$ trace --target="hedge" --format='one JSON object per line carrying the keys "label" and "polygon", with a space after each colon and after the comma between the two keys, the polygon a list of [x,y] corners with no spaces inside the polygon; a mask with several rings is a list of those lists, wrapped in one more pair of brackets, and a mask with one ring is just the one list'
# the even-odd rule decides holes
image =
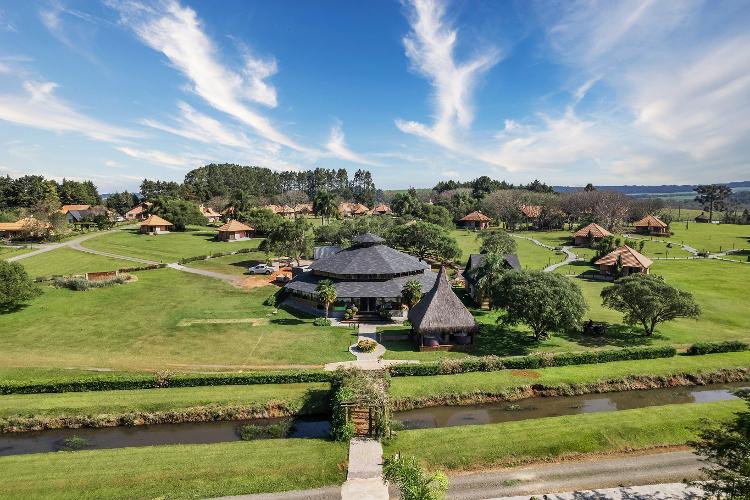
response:
{"label": "hedge", "polygon": [[38,382],[0,382],[0,394],[28,394],[120,390],[149,389],[163,388],[232,385],[279,384],[318,382],[329,382],[331,378],[330,374],[325,371],[302,371],[229,373],[205,374],[178,374],[160,373],[149,375],[112,375],[75,379],[75,378],[52,381]]}
{"label": "hedge", "polygon": [[696,343],[690,346],[687,351],[687,355],[701,355],[715,353],[737,352],[746,350],[748,348],[748,344],[740,341],[723,341],[721,342],[712,342]]}
{"label": "hedge", "polygon": [[676,349],[672,346],[658,346],[656,347],[643,347],[608,350],[561,353],[546,353],[534,355],[506,358],[500,358],[493,356],[486,356],[473,359],[453,360],[448,359],[435,363],[412,364],[396,365],[390,367],[389,371],[392,376],[427,376],[473,372],[484,372],[508,369],[536,369],[555,366],[594,364],[616,361],[664,358],[676,356]]}
{"label": "hedge", "polygon": [[196,261],[205,260],[221,257],[234,255],[239,254],[249,253],[256,250],[252,248],[242,248],[234,251],[222,252],[216,252],[209,254],[205,255],[201,255],[186,257],[178,260],[178,264],[182,264]]}

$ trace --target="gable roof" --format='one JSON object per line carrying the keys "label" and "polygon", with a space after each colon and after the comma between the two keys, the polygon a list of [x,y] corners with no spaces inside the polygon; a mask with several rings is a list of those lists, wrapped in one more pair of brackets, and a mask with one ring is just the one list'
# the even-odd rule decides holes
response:
{"label": "gable roof", "polygon": [[391,213],[391,210],[389,206],[383,203],[380,203],[374,207],[371,212],[372,213],[385,213],[383,214]]}
{"label": "gable roof", "polygon": [[126,214],[132,214],[136,215],[142,213],[147,209],[149,205],[146,203],[140,203],[134,207],[129,210]]}
{"label": "gable roof", "polygon": [[601,238],[613,235],[610,232],[601,226],[595,223],[591,223],[575,232],[573,237],[588,237],[590,232],[593,237],[597,238]]}
{"label": "gable roof", "polygon": [[491,218],[487,216],[480,211],[474,211],[460,219],[461,222],[476,221],[483,222],[487,222],[491,221]]}
{"label": "gable roof", "polygon": [[434,285],[408,313],[408,318],[417,333],[430,333],[468,331],[476,330],[477,324],[474,318],[465,306],[453,291],[447,277],[446,268],[442,266]]}
{"label": "gable roof", "polygon": [[619,256],[621,256],[623,267],[630,267],[648,269],[653,263],[650,259],[625,244],[599,259],[593,264],[598,265],[616,265]]}
{"label": "gable roof", "polygon": [[138,224],[141,226],[173,226],[172,223],[162,218],[157,215],[151,215],[146,219]]}
{"label": "gable roof", "polygon": [[61,213],[66,213],[70,211],[80,211],[87,210],[91,208],[91,205],[85,204],[72,204],[70,205],[63,205],[60,210]]}
{"label": "gable roof", "polygon": [[653,215],[649,214],[634,224],[635,227],[662,227],[666,228],[668,225]]}
{"label": "gable roof", "polygon": [[239,221],[235,220],[231,220],[217,229],[220,232],[230,232],[249,231],[253,231],[253,228]]}

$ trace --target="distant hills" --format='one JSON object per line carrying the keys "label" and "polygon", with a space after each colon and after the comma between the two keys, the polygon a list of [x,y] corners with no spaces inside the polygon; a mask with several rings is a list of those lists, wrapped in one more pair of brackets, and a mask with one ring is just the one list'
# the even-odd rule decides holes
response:
{"label": "distant hills", "polygon": [[[691,185],[622,185],[618,186],[614,185],[596,185],[597,190],[607,191],[608,190],[621,192],[628,195],[651,195],[668,194],[691,193],[698,185],[695,184]],[[721,183],[733,189],[737,188],[746,189],[750,189],[750,181],[736,181],[738,182]],[[582,190],[584,186],[554,186],[555,191],[560,192],[570,192]]]}

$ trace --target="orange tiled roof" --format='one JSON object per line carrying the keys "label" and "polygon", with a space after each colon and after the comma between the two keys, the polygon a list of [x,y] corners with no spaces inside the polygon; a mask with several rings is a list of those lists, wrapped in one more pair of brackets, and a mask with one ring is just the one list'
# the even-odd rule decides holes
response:
{"label": "orange tiled roof", "polygon": [[391,211],[390,207],[384,203],[380,203],[372,209],[371,213],[390,213]]}
{"label": "orange tiled roof", "polygon": [[525,205],[521,207],[521,212],[527,217],[533,219],[538,218],[541,214],[543,206],[533,205]]}
{"label": "orange tiled roof", "polygon": [[630,247],[625,245],[618,248],[596,261],[594,265],[616,265],[619,256],[621,256],[623,267],[630,267],[648,269],[653,263],[651,260]]}
{"label": "orange tiled roof", "polygon": [[649,214],[642,219],[635,223],[635,227],[661,227],[666,228],[668,225],[656,217]]}
{"label": "orange tiled roof", "polygon": [[595,223],[591,223],[574,233],[574,237],[588,237],[589,233],[596,238],[601,238],[613,235],[610,232],[601,226]]}
{"label": "orange tiled roof", "polygon": [[91,208],[91,205],[85,204],[76,204],[74,205],[63,205],[60,210],[61,213],[67,213],[70,211],[78,211],[87,210]]}
{"label": "orange tiled roof", "polygon": [[232,232],[247,231],[251,231],[255,229],[243,223],[236,220],[233,220],[228,222],[222,226],[218,228],[218,232]]}
{"label": "orange tiled roof", "polygon": [[173,226],[172,223],[162,218],[157,215],[151,215],[145,220],[140,223],[139,222],[139,226]]}
{"label": "orange tiled roof", "polygon": [[203,215],[207,217],[219,217],[221,214],[209,207],[205,207],[201,205],[200,207],[199,207]]}
{"label": "orange tiled roof", "polygon": [[146,210],[146,208],[143,204],[139,204],[128,211],[126,214],[134,214],[136,215],[142,213]]}
{"label": "orange tiled roof", "polygon": [[488,222],[492,219],[479,211],[475,211],[463,217],[460,221],[471,221]]}
{"label": "orange tiled roof", "polygon": [[32,217],[27,217],[19,220],[15,222],[6,222],[0,223],[0,231],[21,231],[39,224],[46,228],[50,228],[52,226],[47,222],[43,222],[36,219]]}

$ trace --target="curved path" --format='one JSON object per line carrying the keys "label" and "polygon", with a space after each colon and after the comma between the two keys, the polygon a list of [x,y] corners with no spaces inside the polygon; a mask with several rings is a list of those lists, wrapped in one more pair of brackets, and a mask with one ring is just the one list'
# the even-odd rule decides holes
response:
{"label": "curved path", "polygon": [[[10,262],[17,261],[54,250],[58,248],[69,247],[80,250],[84,247],[80,247],[80,243],[103,234],[111,233],[114,230],[100,232],[90,233],[64,242],[39,245],[37,249],[27,253],[11,257],[5,260]],[[120,256],[116,256],[120,258],[128,259],[127,258]]]}
{"label": "curved path", "polygon": [[[551,272],[558,268],[576,261],[580,258],[570,250],[571,246],[562,246],[559,251],[566,253],[566,259],[561,262],[551,265],[542,270],[546,273]],[[511,236],[530,241],[535,244],[551,251],[558,251],[552,246],[545,244],[538,240],[530,237],[526,237],[511,233]]]}

